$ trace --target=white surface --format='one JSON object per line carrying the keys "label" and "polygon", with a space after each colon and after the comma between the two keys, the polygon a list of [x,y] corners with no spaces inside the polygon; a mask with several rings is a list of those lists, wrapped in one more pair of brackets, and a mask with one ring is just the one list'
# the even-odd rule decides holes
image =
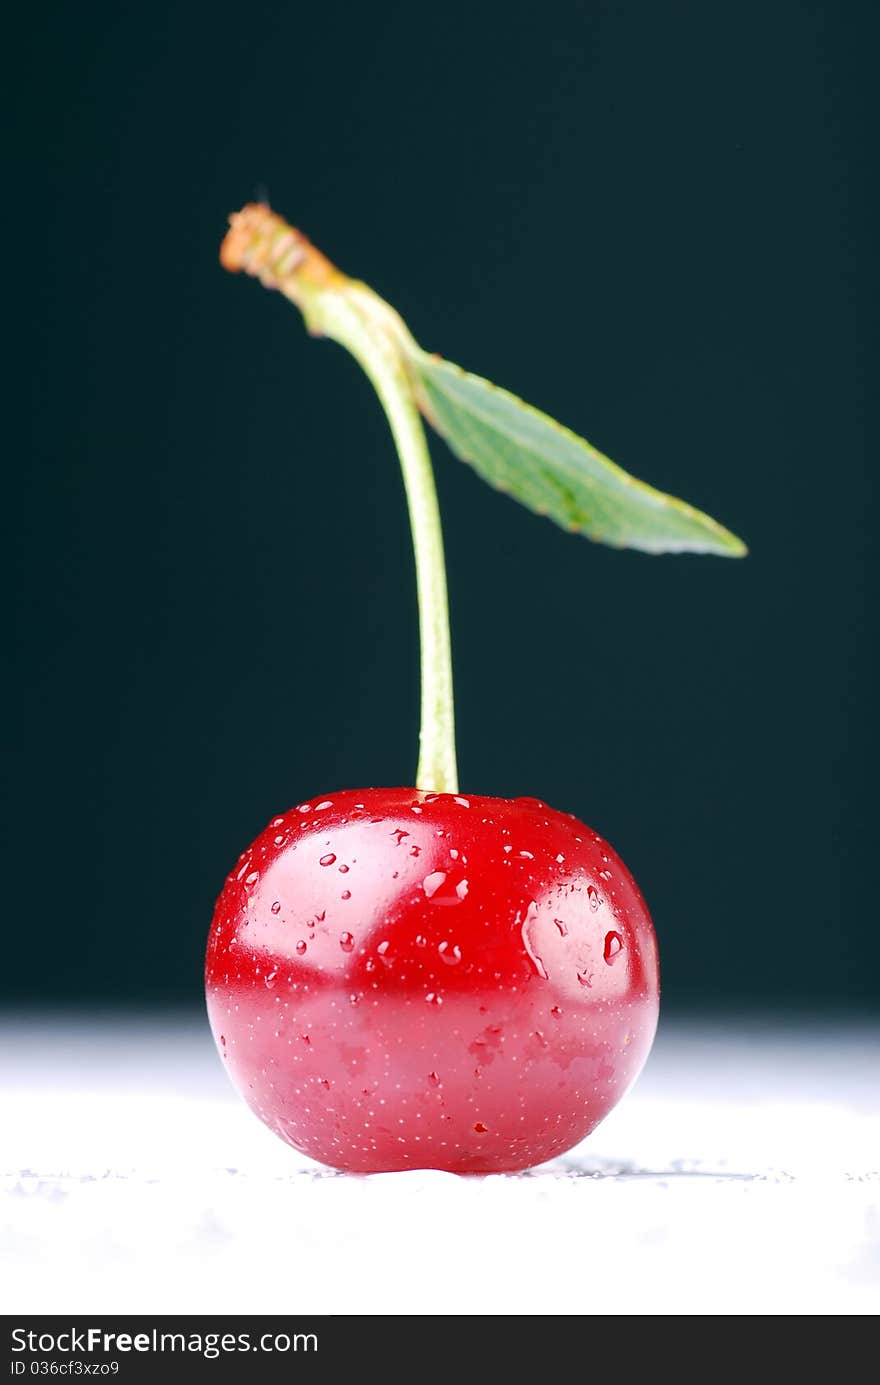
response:
{"label": "white surface", "polygon": [[725,1027],[663,1026],[648,1067],[633,1092],[579,1150],[528,1175],[464,1179],[436,1171],[353,1178],[323,1170],[279,1142],[253,1118],[229,1087],[204,1023],[105,1019],[95,1023],[34,1017],[0,1022],[1,1300],[4,1312],[183,1312],[588,1314],[865,1314],[880,1307],[880,1029],[826,1026],[781,1030],[746,1021]]}

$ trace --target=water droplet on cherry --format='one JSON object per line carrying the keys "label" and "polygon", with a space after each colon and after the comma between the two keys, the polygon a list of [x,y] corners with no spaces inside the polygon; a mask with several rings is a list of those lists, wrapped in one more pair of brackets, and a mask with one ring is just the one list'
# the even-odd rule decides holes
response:
{"label": "water droplet on cherry", "polygon": [[522,925],[521,932],[524,946],[539,976],[543,979],[549,979],[547,971],[542,958],[536,949],[536,937],[538,918],[538,907],[536,902],[532,901],[529,905],[525,920]]}
{"label": "water droplet on cherry", "polygon": [[617,956],[622,951],[623,943],[621,937],[617,932],[612,931],[607,934],[605,940],[603,953],[605,962],[610,965],[613,964]]}
{"label": "water droplet on cherry", "polygon": [[444,883],[446,879],[446,872],[438,871],[432,873],[425,877],[422,883],[423,889],[427,898],[430,899]]}
{"label": "water droplet on cherry", "polygon": [[447,941],[443,941],[438,948],[438,952],[443,962],[450,966],[459,964],[461,958],[461,953],[460,948],[456,945],[451,947]]}

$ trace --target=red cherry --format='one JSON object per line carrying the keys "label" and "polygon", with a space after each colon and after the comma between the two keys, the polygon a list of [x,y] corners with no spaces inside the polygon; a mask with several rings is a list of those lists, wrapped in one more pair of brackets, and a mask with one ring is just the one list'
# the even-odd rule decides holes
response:
{"label": "red cherry", "polygon": [[645,902],[625,866],[599,834],[537,800],[439,795],[403,788],[346,791],[306,803],[274,819],[239,861],[217,903],[206,958],[209,1021],[233,1081],[255,1113],[284,1140],[318,1161],[355,1173],[428,1167],[478,1173],[522,1170],[564,1152],[589,1133],[636,1079],[650,1048],[657,1021],[659,991],[656,940]]}

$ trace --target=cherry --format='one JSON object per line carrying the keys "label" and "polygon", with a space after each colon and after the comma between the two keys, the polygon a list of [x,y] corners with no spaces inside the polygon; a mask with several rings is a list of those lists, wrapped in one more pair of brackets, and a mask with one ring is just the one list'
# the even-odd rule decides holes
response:
{"label": "cherry", "polygon": [[553,1158],[586,1136],[634,1081],[651,1047],[659,1006],[655,934],[643,898],[625,866],[604,839],[574,818],[531,798],[503,799],[398,788],[340,792],[309,802],[275,818],[241,858],[217,902],[208,948],[206,978],[210,1023],[231,1077],[249,1105],[281,1138],[312,1158],[354,1173],[429,1167],[464,1173],[514,1171]]}
{"label": "cherry", "polygon": [[311,1157],[341,1169],[362,1172],[431,1167],[460,1172],[513,1171],[550,1159],[586,1136],[632,1083],[648,1055],[656,1025],[659,993],[656,941],[646,905],[626,867],[602,838],[574,818],[527,797],[511,801],[458,793],[448,601],[439,508],[422,416],[488,481],[539,514],[599,541],[653,553],[691,551],[742,556],[742,541],[700,512],[633,479],[573,434],[511,395],[421,349],[398,314],[363,283],[350,279],[268,206],[253,203],[232,217],[220,255],[225,268],[245,271],[298,306],[311,333],[337,340],[361,363],[385,410],[401,466],[413,539],[421,641],[421,726],[416,788],[343,791],[277,816],[242,857],[217,902],[207,953],[206,982],[210,1023],[231,1077],[253,1110],[282,1138]]}

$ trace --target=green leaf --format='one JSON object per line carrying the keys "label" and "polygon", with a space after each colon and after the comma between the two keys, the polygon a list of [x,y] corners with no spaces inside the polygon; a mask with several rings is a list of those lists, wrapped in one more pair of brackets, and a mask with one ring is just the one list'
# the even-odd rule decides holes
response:
{"label": "green leaf", "polygon": [[407,353],[419,405],[426,418],[460,459],[469,463],[486,482],[568,530],[612,546],[635,548],[648,553],[689,552],[735,557],[746,554],[745,544],[721,525],[693,507],[632,477],[578,436],[510,393],[446,361],[416,349]]}

